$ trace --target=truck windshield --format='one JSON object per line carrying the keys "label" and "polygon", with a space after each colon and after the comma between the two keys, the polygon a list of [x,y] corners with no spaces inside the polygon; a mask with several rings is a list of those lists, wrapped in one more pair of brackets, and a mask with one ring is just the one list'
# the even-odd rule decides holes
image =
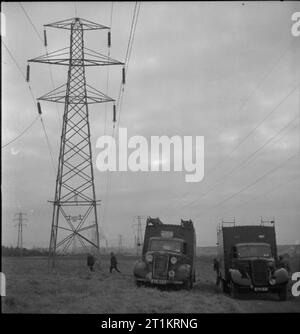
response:
{"label": "truck windshield", "polygon": [[269,245],[241,245],[236,247],[237,251],[237,254],[238,258],[251,257],[264,257],[268,258],[272,256],[271,251],[271,249]]}
{"label": "truck windshield", "polygon": [[150,251],[170,251],[180,253],[181,251],[181,243],[180,241],[170,240],[151,240],[150,245]]}

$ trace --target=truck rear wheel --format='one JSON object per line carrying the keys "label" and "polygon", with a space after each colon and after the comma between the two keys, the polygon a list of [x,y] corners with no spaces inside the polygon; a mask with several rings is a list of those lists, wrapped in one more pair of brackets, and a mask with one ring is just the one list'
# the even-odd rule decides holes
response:
{"label": "truck rear wheel", "polygon": [[280,301],[286,301],[287,299],[288,293],[287,284],[285,284],[284,287],[281,288],[278,294],[279,296]]}

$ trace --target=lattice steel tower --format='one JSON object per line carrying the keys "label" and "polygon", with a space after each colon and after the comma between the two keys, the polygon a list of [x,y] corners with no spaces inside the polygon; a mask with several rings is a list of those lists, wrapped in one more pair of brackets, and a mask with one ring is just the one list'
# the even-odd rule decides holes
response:
{"label": "lattice steel tower", "polygon": [[24,222],[28,220],[26,217],[26,213],[18,212],[20,213],[15,214],[16,218],[14,218],[14,221],[17,221],[17,223],[18,224],[14,225],[18,227],[18,235],[17,244],[17,248],[19,252],[19,256],[22,256],[23,254],[23,226],[25,226],[25,224]]}
{"label": "lattice steel tower", "polygon": [[[65,253],[76,237],[88,252],[92,246],[99,252],[99,233],[97,213],[97,207],[99,203],[96,199],[92,158],[91,139],[88,105],[98,103],[115,101],[86,83],[85,66],[123,65],[123,63],[84,47],[84,30],[108,29],[108,44],[110,48],[110,28],[78,17],[45,25],[43,26],[70,30],[70,47],[65,48],[28,61],[35,62],[68,66],[67,83],[37,99],[53,102],[64,103],[64,110],[55,193],[53,204],[53,211],[49,252],[49,258],[54,266],[56,254]],[[95,230],[96,240],[91,238],[91,229]],[[47,44],[46,31],[44,31],[45,47]],[[39,111],[40,106],[38,101]]]}

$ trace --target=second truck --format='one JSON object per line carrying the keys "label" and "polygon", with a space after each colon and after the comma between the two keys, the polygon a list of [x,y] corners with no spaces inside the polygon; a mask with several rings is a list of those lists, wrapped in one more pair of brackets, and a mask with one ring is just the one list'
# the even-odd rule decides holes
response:
{"label": "second truck", "polygon": [[245,291],[264,292],[272,292],[278,294],[280,300],[287,300],[287,286],[289,279],[289,275],[286,269],[278,267],[277,250],[274,221],[268,226],[262,225],[240,226],[236,226],[235,223],[231,226],[221,225],[218,230],[218,254],[217,265],[215,269],[217,272],[217,284],[221,283],[223,287],[223,292],[230,292],[232,297],[236,298],[239,292]]}

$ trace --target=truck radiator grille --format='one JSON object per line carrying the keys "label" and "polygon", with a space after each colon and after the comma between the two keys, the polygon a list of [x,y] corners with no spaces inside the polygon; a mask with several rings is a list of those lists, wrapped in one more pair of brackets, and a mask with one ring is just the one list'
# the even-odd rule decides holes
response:
{"label": "truck radiator grille", "polygon": [[252,262],[252,275],[253,283],[256,285],[266,285],[268,282],[268,272],[267,263],[264,261],[257,260]]}
{"label": "truck radiator grille", "polygon": [[164,279],[168,278],[167,277],[168,265],[168,256],[164,256],[160,255],[154,257],[153,274],[153,278]]}

